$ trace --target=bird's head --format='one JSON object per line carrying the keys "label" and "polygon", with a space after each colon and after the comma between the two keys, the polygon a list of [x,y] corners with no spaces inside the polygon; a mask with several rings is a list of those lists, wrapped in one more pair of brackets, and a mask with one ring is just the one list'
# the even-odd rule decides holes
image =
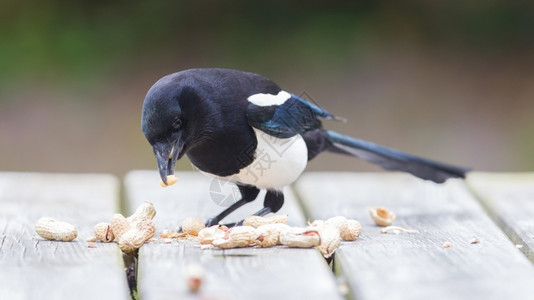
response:
{"label": "bird's head", "polygon": [[190,97],[190,93],[187,88],[183,88],[176,79],[169,75],[159,80],[151,87],[146,96],[143,105],[141,125],[143,133],[153,149],[157,162],[160,176],[163,182],[167,185],[167,176],[173,174],[177,160],[184,156],[188,133],[187,129],[186,118],[182,106],[184,98]]}

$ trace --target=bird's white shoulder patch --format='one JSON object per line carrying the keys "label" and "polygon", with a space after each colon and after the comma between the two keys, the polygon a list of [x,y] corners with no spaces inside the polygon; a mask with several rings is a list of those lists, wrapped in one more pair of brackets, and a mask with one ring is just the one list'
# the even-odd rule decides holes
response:
{"label": "bird's white shoulder patch", "polygon": [[261,106],[282,105],[286,101],[291,98],[291,94],[285,91],[281,90],[277,95],[258,93],[260,94],[255,94],[248,97],[248,101],[256,105]]}

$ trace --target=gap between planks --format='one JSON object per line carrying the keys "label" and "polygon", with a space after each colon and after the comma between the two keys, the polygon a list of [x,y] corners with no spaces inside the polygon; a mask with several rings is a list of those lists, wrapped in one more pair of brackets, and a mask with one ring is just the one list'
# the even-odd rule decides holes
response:
{"label": "gap between planks", "polygon": [[[116,210],[119,184],[116,178],[108,175],[22,173],[0,173],[0,230],[1,234],[0,257],[0,299],[36,299],[40,298],[53,299],[129,299],[129,293],[124,272],[124,267],[119,248],[114,244],[98,244],[98,248],[88,248],[87,237],[91,236],[94,224],[107,219]],[[36,220],[44,216],[50,216],[71,223],[77,227],[79,233],[77,238],[71,242],[46,241],[35,234],[34,225]]]}
{"label": "gap between planks", "polygon": [[[325,219],[339,214],[362,222],[363,230],[361,237],[353,243],[342,243],[336,255],[336,269],[350,286],[351,296],[360,299],[502,299],[507,298],[526,299],[534,293],[534,268],[490,219],[460,180],[452,180],[443,185],[426,182],[405,174],[387,173],[307,173],[296,183],[295,188],[313,219]],[[374,206],[386,206],[398,214],[394,225],[419,230],[418,234],[381,234],[370,218],[368,209]],[[480,244],[470,244],[469,240],[480,237]],[[453,245],[449,248],[443,248],[445,241]]]}
{"label": "gap between planks", "polygon": [[[282,298],[341,299],[334,276],[322,257],[316,249],[291,249],[283,247],[265,248],[249,248],[222,250],[221,249],[201,250],[197,242],[174,240],[168,245],[162,239],[157,242],[146,243],[139,251],[138,284],[139,295],[143,299],[192,298],[203,297],[207,298],[246,299],[254,298],[263,299]],[[157,226],[157,236],[165,229],[176,229],[184,218],[193,216],[206,220],[225,208],[215,203],[226,197],[217,197],[222,194],[231,196],[233,184],[214,180],[197,172],[177,172],[178,181],[175,185],[165,188],[159,186],[159,174],[154,171],[133,171],[125,177],[125,192],[129,207],[133,209],[145,201],[153,202],[157,212],[154,221]],[[191,263],[199,264],[204,268],[206,277],[199,294],[195,296],[187,291],[184,269]],[[306,221],[290,188],[285,190],[286,201],[283,207],[277,214],[288,214],[288,224],[293,225],[304,226]],[[238,221],[263,207],[263,191],[257,200],[241,208],[223,222],[230,222]]]}
{"label": "gap between planks", "polygon": [[481,203],[488,213],[507,235],[510,239],[530,260],[534,262],[534,173],[493,173],[473,172],[469,174],[466,182],[471,191]]}

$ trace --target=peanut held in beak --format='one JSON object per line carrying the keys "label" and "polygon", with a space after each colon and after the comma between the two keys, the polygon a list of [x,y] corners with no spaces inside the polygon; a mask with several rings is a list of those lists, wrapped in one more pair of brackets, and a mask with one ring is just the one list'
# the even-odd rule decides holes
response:
{"label": "peanut held in beak", "polygon": [[166,179],[167,180],[167,184],[164,183],[163,180],[160,179],[160,184],[163,188],[164,187],[170,186],[174,184],[178,181],[178,178],[174,175],[168,175]]}

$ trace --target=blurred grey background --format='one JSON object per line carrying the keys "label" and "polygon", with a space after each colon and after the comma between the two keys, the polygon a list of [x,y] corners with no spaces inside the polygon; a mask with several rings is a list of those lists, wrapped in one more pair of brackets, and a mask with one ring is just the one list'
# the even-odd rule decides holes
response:
{"label": "blurred grey background", "polygon": [[[534,3],[525,1],[329,1],[272,1],[265,3],[250,1],[31,1],[3,0],[0,4],[0,171],[105,172],[121,176],[131,169],[156,169],[152,152],[140,129],[141,107],[146,92],[155,81],[166,74],[193,67],[220,67],[247,70],[265,75],[295,94],[305,94],[333,113],[348,119],[348,123],[324,122],[325,127],[425,157],[485,171],[533,171],[534,164]],[[374,171],[378,168],[352,158],[326,154],[309,164],[308,170],[335,170]],[[184,159],[177,167],[187,171],[192,166]]]}

